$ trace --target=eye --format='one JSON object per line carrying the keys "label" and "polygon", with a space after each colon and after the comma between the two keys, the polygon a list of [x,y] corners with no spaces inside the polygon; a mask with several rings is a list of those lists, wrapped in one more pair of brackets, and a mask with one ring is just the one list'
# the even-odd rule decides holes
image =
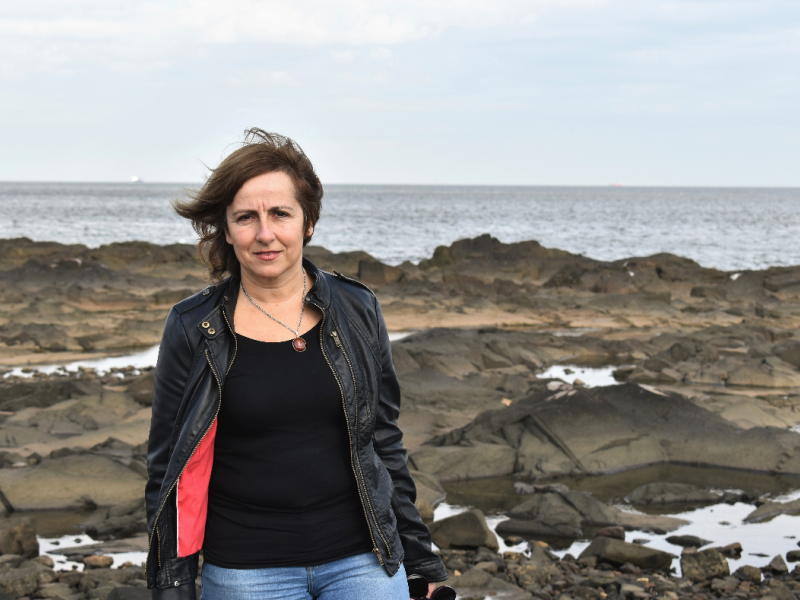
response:
{"label": "eye", "polygon": [[237,223],[241,223],[246,221],[247,220],[252,219],[252,215],[240,215],[236,220]]}

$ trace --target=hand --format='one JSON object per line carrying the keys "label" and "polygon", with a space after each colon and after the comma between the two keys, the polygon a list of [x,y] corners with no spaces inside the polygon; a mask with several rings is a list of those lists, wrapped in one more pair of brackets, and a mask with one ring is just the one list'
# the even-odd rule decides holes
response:
{"label": "hand", "polygon": [[429,584],[428,585],[428,592],[426,596],[426,598],[431,598],[432,593],[434,592],[436,588],[436,584],[435,583],[431,583]]}

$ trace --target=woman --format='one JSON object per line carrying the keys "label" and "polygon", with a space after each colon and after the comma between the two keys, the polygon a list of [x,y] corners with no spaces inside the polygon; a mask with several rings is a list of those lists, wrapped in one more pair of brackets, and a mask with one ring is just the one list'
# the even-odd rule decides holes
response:
{"label": "woman", "polygon": [[303,257],[303,247],[309,242],[320,214],[323,189],[308,158],[292,140],[252,128],[242,146],[222,161],[193,199],[176,204],[177,213],[190,220],[200,236],[199,248],[215,284],[174,306],[167,319],[156,370],[146,493],[150,548],[145,569],[154,598],[194,599],[200,549],[205,557],[202,575],[204,600],[278,599],[284,600],[404,600],[410,596],[405,575],[421,575],[432,585],[448,577],[439,556],[431,551],[429,533],[414,505],[415,491],[397,422],[400,398],[387,332],[378,302],[368,287],[342,276],[322,272]]}

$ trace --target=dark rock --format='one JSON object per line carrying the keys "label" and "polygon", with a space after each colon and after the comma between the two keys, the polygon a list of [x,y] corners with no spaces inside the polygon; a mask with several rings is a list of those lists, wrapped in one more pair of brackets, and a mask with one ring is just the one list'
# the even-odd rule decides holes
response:
{"label": "dark rock", "polygon": [[666,570],[670,568],[674,555],[664,552],[606,537],[596,537],[585,550],[581,553],[581,557],[588,556],[596,556],[602,561],[618,565],[629,563],[641,568]]}
{"label": "dark rock", "polygon": [[782,556],[777,554],[770,562],[767,567],[771,571],[776,574],[780,574],[787,573],[789,570]]}
{"label": "dark rock", "polygon": [[768,581],[768,594],[776,598],[776,600],[797,600],[796,596],[789,589],[782,581],[773,578]]}
{"label": "dark rock", "polygon": [[476,508],[465,512],[430,524],[431,535],[434,542],[439,548],[477,548],[481,546],[485,546],[496,551],[499,547],[496,536],[489,528],[482,512]]}
{"label": "dark rock", "polygon": [[114,537],[127,537],[147,531],[144,499],[140,498],[106,509],[97,510],[84,520],[80,525],[89,535],[96,539],[108,539]]}
{"label": "dark rock", "polygon": [[36,536],[36,532],[30,520],[26,520],[10,527],[4,530],[0,530],[0,552],[3,554],[14,554],[23,556],[27,558],[33,558],[39,556],[39,544]]}
{"label": "dark rock", "polygon": [[155,369],[151,370],[134,379],[128,388],[128,393],[138,402],[143,405],[148,406],[152,405],[153,392]]}
{"label": "dark rock", "polygon": [[653,529],[662,527],[672,529],[679,527],[687,522],[667,517],[652,515],[636,515],[622,511],[615,507],[603,504],[585,492],[574,491],[561,484],[534,486],[535,492],[531,498],[513,508],[507,513],[511,518],[498,524],[496,531],[501,535],[519,534],[530,537],[543,536],[577,538],[583,535],[585,528],[603,528],[609,526],[620,526],[641,529]]}
{"label": "dark rock", "polygon": [[447,584],[456,589],[460,598],[483,598],[488,595],[501,597],[510,600],[532,600],[532,594],[499,577],[494,577],[486,571],[473,568],[459,576],[454,576],[448,579]]}
{"label": "dark rock", "polygon": [[747,581],[758,584],[762,579],[762,573],[760,569],[756,567],[748,565],[740,566],[734,573],[734,576],[738,577],[742,581]]}
{"label": "dark rock", "polygon": [[730,594],[739,586],[740,582],[736,577],[727,576],[723,578],[714,578],[711,582],[711,591],[718,592],[725,594]]}
{"label": "dark rock", "polygon": [[790,339],[773,347],[773,354],[785,362],[792,365],[797,368],[800,368],[800,340],[796,339]]}
{"label": "dark rock", "polygon": [[142,587],[115,587],[109,594],[105,600],[151,600],[152,596],[152,592],[146,588]]}
{"label": "dark rock", "polygon": [[641,573],[641,569],[638,567],[630,563],[625,563],[619,567],[620,572],[624,574],[637,575]]}
{"label": "dark rock", "polygon": [[786,560],[790,562],[796,562],[800,561],[800,550],[793,550],[786,553]]}
{"label": "dark rock", "polygon": [[709,492],[688,484],[661,482],[642,485],[636,488],[625,499],[632,504],[652,504],[656,505],[678,503],[711,503],[720,502],[721,495]]}
{"label": "dark rock", "polygon": [[741,557],[741,554],[743,550],[741,544],[737,542],[738,543],[733,543],[720,548],[716,548],[722,555],[728,558],[733,558],[737,559]]}
{"label": "dark rock", "polygon": [[670,536],[666,538],[669,543],[684,547],[692,547],[699,548],[709,544],[712,542],[695,536],[689,535],[679,535],[677,536]]}
{"label": "dark rock", "polygon": [[717,550],[711,549],[682,555],[680,560],[681,570],[684,576],[696,583],[713,579],[719,577],[727,577],[730,573],[728,562]]}
{"label": "dark rock", "polygon": [[605,527],[596,532],[596,536],[601,536],[613,538],[625,541],[625,530],[623,527],[615,526],[608,526],[610,527]]}
{"label": "dark rock", "polygon": [[8,568],[10,565],[4,565],[0,570],[0,592],[18,598],[24,596],[29,596],[35,592],[39,587],[40,581],[38,570],[33,563],[22,563],[19,568]]}

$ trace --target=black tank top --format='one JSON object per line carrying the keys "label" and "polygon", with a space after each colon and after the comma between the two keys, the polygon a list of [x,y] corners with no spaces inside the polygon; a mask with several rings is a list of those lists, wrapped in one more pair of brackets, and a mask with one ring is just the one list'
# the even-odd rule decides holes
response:
{"label": "black tank top", "polygon": [[372,551],[372,544],[350,460],[350,447],[340,389],[320,347],[320,328],[319,324],[302,336],[307,342],[306,352],[294,351],[291,342],[268,343],[237,336],[238,348],[236,357],[226,379],[218,421],[209,493],[208,514],[203,551],[205,561],[216,566],[239,569],[287,566],[313,566]]}

